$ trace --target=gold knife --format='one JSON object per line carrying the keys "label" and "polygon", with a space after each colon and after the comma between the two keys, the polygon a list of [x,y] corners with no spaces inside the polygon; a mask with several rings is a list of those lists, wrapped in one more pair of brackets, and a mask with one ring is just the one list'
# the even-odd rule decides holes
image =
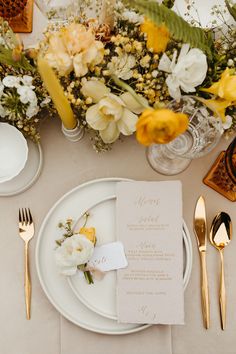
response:
{"label": "gold knife", "polygon": [[208,329],[210,325],[210,313],[209,298],[208,281],[207,277],[206,258],[207,231],[206,220],[206,213],[205,202],[204,197],[200,196],[196,204],[195,210],[194,221],[194,229],[198,245],[201,267],[201,289],[202,307],[202,311],[204,327]]}

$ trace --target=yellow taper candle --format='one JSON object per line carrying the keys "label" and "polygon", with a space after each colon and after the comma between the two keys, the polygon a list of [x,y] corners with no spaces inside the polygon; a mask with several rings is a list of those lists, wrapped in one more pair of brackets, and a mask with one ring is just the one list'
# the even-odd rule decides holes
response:
{"label": "yellow taper candle", "polygon": [[47,90],[52,100],[65,128],[70,130],[76,128],[77,122],[75,118],[72,110],[70,104],[65,95],[62,87],[56,75],[45,59],[39,56],[38,61],[38,70],[44,83]]}

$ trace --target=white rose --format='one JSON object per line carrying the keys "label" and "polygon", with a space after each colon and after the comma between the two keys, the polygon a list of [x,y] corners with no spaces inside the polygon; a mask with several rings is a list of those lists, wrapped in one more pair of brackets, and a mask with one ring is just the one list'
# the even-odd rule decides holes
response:
{"label": "white rose", "polygon": [[74,235],[67,238],[62,244],[62,245],[57,248],[55,252],[55,260],[57,265],[60,269],[60,273],[66,275],[71,275],[75,274],[77,270],[77,266],[82,265],[88,262],[92,255],[94,250],[94,244],[85,237],[81,235]]}
{"label": "white rose", "polygon": [[16,77],[12,75],[9,75],[5,77],[2,81],[3,85],[6,87],[11,88],[16,87],[16,89],[19,85],[20,79],[19,77]]}
{"label": "white rose", "polygon": [[144,108],[133,98],[131,94],[127,92],[119,96],[112,94],[109,89],[102,82],[90,80],[84,83],[81,92],[86,96],[91,98],[96,103],[87,109],[86,115],[86,119],[88,123],[94,130],[98,130],[102,140],[106,143],[112,143],[117,140],[120,134],[127,135],[131,135],[136,129],[136,125],[138,118],[138,114],[142,112]]}
{"label": "white rose", "polygon": [[179,100],[181,96],[180,88],[187,93],[196,91],[195,88],[201,84],[204,80],[206,76],[208,67],[206,55],[199,49],[195,48],[189,50],[190,46],[189,44],[184,44],[181,49],[177,62],[176,63],[177,53],[175,50],[173,57],[172,62],[165,53],[163,55],[159,63],[158,69],[167,72],[171,74],[167,78],[166,83],[168,87],[170,96],[171,96],[177,100]]}

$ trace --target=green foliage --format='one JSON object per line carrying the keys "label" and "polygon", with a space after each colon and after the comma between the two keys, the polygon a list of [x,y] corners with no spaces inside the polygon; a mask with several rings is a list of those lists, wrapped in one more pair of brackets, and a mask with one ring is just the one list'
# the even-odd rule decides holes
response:
{"label": "green foliage", "polygon": [[206,32],[201,28],[193,27],[188,23],[181,17],[177,15],[174,11],[161,4],[156,3],[158,2],[147,0],[123,0],[125,4],[134,8],[152,20],[158,26],[164,23],[168,28],[173,39],[184,42],[184,43],[188,43],[193,47],[198,48],[205,52],[210,60],[212,59],[212,54],[213,42],[211,34]]}
{"label": "green foliage", "polygon": [[34,68],[29,62],[24,55],[25,54],[21,54],[21,57],[19,61],[15,61],[13,58],[13,53],[12,49],[7,48],[3,46],[0,46],[0,63],[6,65],[11,66],[17,69],[23,69],[27,71],[33,71],[34,69]]}
{"label": "green foliage", "polygon": [[235,4],[231,6],[228,0],[225,0],[225,5],[226,3],[227,8],[231,15],[234,19],[236,22],[236,4]]}
{"label": "green foliage", "polygon": [[162,4],[166,6],[168,8],[172,8],[174,6],[175,0],[163,0]]}

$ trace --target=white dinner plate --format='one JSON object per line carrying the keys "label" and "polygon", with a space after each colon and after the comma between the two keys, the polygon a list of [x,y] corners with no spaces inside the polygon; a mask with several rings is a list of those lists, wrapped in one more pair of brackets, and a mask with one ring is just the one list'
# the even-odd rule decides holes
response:
{"label": "white dinner plate", "polygon": [[[78,273],[75,275],[67,278],[70,286],[75,294],[82,303],[90,309],[102,316],[112,319],[117,320],[116,299],[116,271],[111,271],[106,274],[102,280],[98,280],[94,279],[94,284],[88,285],[83,277]],[[88,208],[89,214],[88,227],[92,226],[96,228],[97,241],[97,245],[100,245],[116,241],[115,223],[116,215],[115,205],[116,195],[112,195],[107,197],[99,199]],[[183,223],[183,236],[184,258],[184,287],[186,287],[189,278],[191,267],[191,257],[189,245],[190,237],[188,230],[185,223]],[[79,217],[75,225],[75,230],[79,230],[83,223],[83,215],[88,210],[84,210]]]}
{"label": "white dinner plate", "polygon": [[[49,211],[44,220],[39,231],[36,247],[36,265],[39,278],[42,287],[49,300],[56,309],[66,318],[75,324],[85,329],[99,333],[108,334],[114,334],[118,335],[132,333],[143,330],[151,325],[118,324],[117,321],[100,316],[86,307],[75,295],[72,291],[66,278],[59,274],[54,259],[55,239],[57,241],[59,233],[57,227],[59,221],[63,221],[70,217],[75,220],[94,203],[99,199],[115,194],[116,187],[116,183],[126,179],[118,178],[106,178],[88,182],[78,186],[67,193],[60,198]],[[191,249],[191,242],[189,246]]]}

